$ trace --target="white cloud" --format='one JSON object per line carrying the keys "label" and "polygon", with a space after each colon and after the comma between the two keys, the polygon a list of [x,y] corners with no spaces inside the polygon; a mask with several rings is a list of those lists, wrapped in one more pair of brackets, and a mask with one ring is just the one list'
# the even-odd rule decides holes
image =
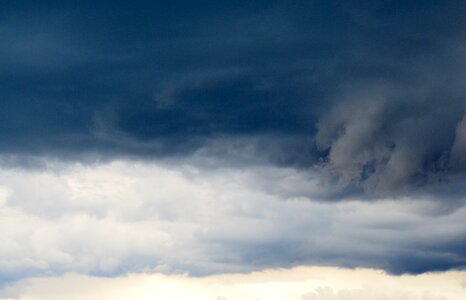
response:
{"label": "white cloud", "polygon": [[[294,188],[305,183],[309,175],[290,169],[256,166],[244,170],[232,168],[203,169],[179,162],[175,164],[122,161],[92,166],[76,164],[38,171],[6,169],[0,171],[0,266],[5,281],[40,274],[60,274],[67,272],[114,275],[145,270],[154,270],[167,273],[203,274],[252,271],[272,267],[283,267],[307,264],[378,267],[398,271],[415,270],[422,271],[423,265],[434,259],[435,264],[462,263],[465,259],[458,248],[465,235],[466,208],[462,207],[445,214],[438,214],[435,201],[386,200],[369,203],[358,201],[327,203],[292,197]],[[319,189],[318,185],[310,180],[308,190]]]}

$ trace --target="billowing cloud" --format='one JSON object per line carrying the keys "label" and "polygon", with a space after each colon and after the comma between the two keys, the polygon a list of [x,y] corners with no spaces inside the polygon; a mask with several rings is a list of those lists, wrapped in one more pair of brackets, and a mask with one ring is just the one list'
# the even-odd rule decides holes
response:
{"label": "billowing cloud", "polygon": [[411,90],[407,87],[391,87],[383,86],[374,89],[366,86],[353,88],[343,94],[352,96],[338,104],[325,116],[319,122],[316,140],[320,147],[329,151],[323,169],[338,177],[339,183],[343,185],[352,184],[363,188],[372,196],[405,194],[411,190],[419,189],[432,192],[439,185],[445,184],[451,180],[455,180],[455,175],[464,174],[464,167],[461,162],[465,154],[462,143],[463,129],[464,99],[445,101],[446,108],[438,109],[438,98],[430,98],[431,91]]}
{"label": "billowing cloud", "polygon": [[[225,168],[204,169],[179,161],[152,163],[122,161],[92,166],[79,164],[49,165],[49,169],[30,171],[18,169],[0,171],[1,191],[0,223],[1,227],[0,264],[3,280],[7,281],[33,275],[58,274],[69,272],[109,275],[152,270],[168,273],[187,273],[195,275],[253,271],[267,268],[306,265],[325,265],[381,268],[393,273],[415,273],[464,267],[466,263],[464,252],[466,207],[459,204],[454,208],[429,199],[413,201],[409,198],[397,200],[384,199],[374,203],[356,200],[340,203],[310,202],[299,194],[319,193],[320,182],[308,177],[308,171],[299,172],[294,169],[265,166],[245,169]],[[298,191],[303,184],[308,190]]]}

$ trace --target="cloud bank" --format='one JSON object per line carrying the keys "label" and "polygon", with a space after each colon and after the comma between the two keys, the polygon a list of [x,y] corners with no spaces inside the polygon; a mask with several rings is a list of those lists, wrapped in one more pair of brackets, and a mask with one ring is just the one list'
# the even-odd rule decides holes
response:
{"label": "cloud bank", "polygon": [[187,273],[198,276],[211,274],[254,271],[269,268],[283,268],[304,265],[322,265],[379,268],[397,274],[463,268],[466,264],[464,252],[466,232],[463,223],[466,217],[466,206],[450,207],[431,199],[413,201],[409,198],[396,200],[386,199],[373,203],[356,199],[340,203],[311,202],[299,195],[299,187],[306,183],[304,194],[318,193],[321,187],[316,179],[311,189],[312,179],[308,178],[308,172],[267,166],[244,170],[231,168],[202,169],[185,163],[138,163],[122,161],[92,166],[79,164],[50,166],[48,170],[27,171],[19,169],[4,170],[0,172],[1,187],[0,222],[1,226],[0,265],[3,283],[33,275],[58,275],[69,272],[111,276],[129,272],[154,271],[168,273]]}
{"label": "cloud bank", "polygon": [[[322,199],[346,198],[358,193],[368,198],[399,197],[420,194],[436,195],[440,198],[462,198],[465,172],[464,151],[465,74],[464,23],[465,1],[446,1],[299,1],[293,4],[283,1],[257,1],[253,4],[220,5],[215,1],[201,1],[195,5],[176,1],[172,4],[144,1],[138,5],[111,1],[52,2],[2,1],[0,58],[2,85],[0,107],[0,152],[4,155],[48,156],[81,161],[88,156],[111,159],[129,156],[150,159],[171,156],[188,156],[219,140],[250,141],[248,146],[257,148],[256,159],[266,158],[270,163],[321,172],[322,181],[339,190],[338,196],[328,195]],[[233,160],[225,153],[221,153],[223,160]]]}

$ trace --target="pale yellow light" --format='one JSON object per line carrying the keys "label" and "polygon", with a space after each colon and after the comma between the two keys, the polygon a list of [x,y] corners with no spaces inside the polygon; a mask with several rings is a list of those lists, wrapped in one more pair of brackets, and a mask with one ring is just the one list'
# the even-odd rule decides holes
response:
{"label": "pale yellow light", "polygon": [[219,275],[199,278],[183,275],[131,274],[125,277],[103,278],[72,274],[61,277],[32,279],[21,282],[5,290],[3,300],[11,299],[30,300],[129,300],[278,300],[443,300],[464,300],[466,296],[466,271],[455,271],[417,275],[392,276],[378,270],[362,269],[353,270],[328,267],[299,267],[294,269],[268,270],[247,274]]}

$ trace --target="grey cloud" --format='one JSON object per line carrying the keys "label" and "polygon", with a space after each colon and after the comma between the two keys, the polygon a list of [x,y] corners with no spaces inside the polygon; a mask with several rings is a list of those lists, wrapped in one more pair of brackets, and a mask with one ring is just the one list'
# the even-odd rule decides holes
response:
{"label": "grey cloud", "polygon": [[[363,187],[371,196],[400,195],[416,191],[429,191],[429,186],[448,185],[449,181],[457,180],[456,176],[466,170],[457,162],[462,156],[457,149],[461,147],[462,119],[464,108],[464,101],[453,96],[449,99],[439,99],[430,91],[421,91],[426,88],[423,83],[420,88],[412,87],[383,85],[379,87],[361,86],[351,87],[343,93],[345,98],[319,121],[316,141],[318,146],[330,152],[321,166],[323,171],[335,175],[341,185],[354,185]],[[436,105],[440,101],[444,101],[441,108]]]}
{"label": "grey cloud", "polygon": [[[250,163],[262,164],[266,160],[275,165],[321,172],[322,182],[327,182],[331,193],[321,199],[349,198],[358,193],[374,197],[405,195],[416,193],[463,195],[455,178],[464,175],[462,127],[459,123],[464,112],[465,51],[463,45],[464,4],[460,1],[430,2],[307,1],[294,3],[260,1],[254,4],[225,6],[210,1],[179,5],[148,2],[135,6],[120,2],[36,3],[3,1],[0,58],[3,71],[0,107],[0,153],[6,157],[51,157],[69,161],[95,161],[129,157],[148,160],[164,157],[188,157],[199,152],[216,154],[231,165],[238,161],[221,149],[205,149],[228,139],[230,144],[249,142],[244,148]],[[255,148],[255,158],[250,155],[249,148]]]}

